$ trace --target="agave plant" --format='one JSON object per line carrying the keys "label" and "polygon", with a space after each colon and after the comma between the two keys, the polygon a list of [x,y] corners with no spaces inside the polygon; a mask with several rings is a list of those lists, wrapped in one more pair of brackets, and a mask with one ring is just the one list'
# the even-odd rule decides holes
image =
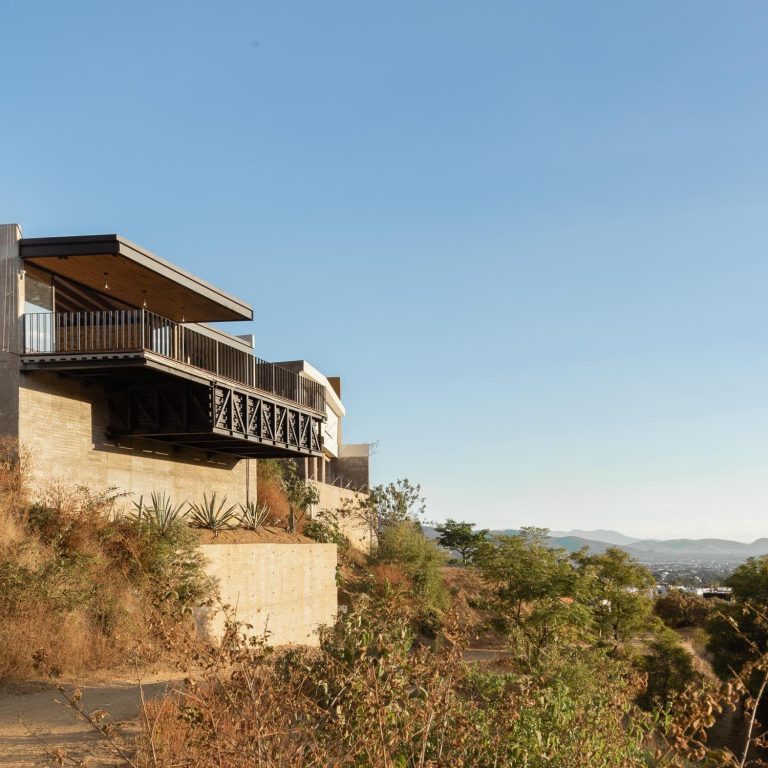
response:
{"label": "agave plant", "polygon": [[161,536],[165,536],[176,522],[184,519],[187,511],[184,511],[185,503],[174,506],[170,498],[165,492],[161,493],[153,492],[151,496],[151,503],[145,506],[143,494],[138,502],[134,502],[135,511],[133,515],[140,525],[145,521],[157,529]]}
{"label": "agave plant", "polygon": [[236,505],[226,506],[226,495],[218,504],[215,492],[209,499],[206,493],[202,504],[190,504],[190,524],[194,527],[213,531],[215,537],[222,530],[230,529],[238,519],[234,512]]}
{"label": "agave plant", "polygon": [[239,504],[239,512],[237,516],[242,528],[255,531],[264,526],[270,514],[270,507],[265,504],[258,504],[254,501],[250,501],[245,505]]}

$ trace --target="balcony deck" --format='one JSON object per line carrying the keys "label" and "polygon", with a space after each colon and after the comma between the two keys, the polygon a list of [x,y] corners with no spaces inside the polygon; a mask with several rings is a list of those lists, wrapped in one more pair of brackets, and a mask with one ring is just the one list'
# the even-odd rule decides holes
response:
{"label": "balcony deck", "polygon": [[52,370],[103,380],[110,396],[111,431],[183,445],[248,457],[259,456],[322,455],[321,426],[325,416],[325,389],[320,384],[256,357],[244,349],[223,342],[211,335],[142,309],[92,312],[26,314],[23,319],[24,353],[22,359],[23,371]]}

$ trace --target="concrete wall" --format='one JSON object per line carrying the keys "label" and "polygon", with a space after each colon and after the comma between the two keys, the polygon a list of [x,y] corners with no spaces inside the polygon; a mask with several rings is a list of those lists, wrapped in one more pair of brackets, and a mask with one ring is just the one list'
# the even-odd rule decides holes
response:
{"label": "concrete wall", "polygon": [[[319,492],[319,503],[312,508],[312,515],[316,515],[319,511],[324,509],[335,510],[340,509],[346,503],[356,504],[357,500],[362,497],[360,493],[321,482],[312,482]],[[360,518],[351,517],[339,519],[340,530],[350,541],[352,545],[361,551],[366,552],[370,551],[371,545],[371,535],[368,527]]]}
{"label": "concrete wall", "polygon": [[20,228],[14,224],[2,224],[0,228],[0,435],[16,435],[18,428],[18,390],[20,363],[19,348],[19,331],[18,320],[20,309],[20,291],[24,291],[20,273],[21,265],[19,257],[18,241],[21,236]]}
{"label": "concrete wall", "polygon": [[369,486],[370,445],[366,443],[359,444],[342,444],[339,458],[333,462],[333,470],[336,476],[340,478],[342,485],[352,484],[350,487],[361,489]]}
{"label": "concrete wall", "polygon": [[62,481],[101,490],[111,487],[147,497],[154,491],[167,492],[175,502],[202,500],[204,493],[225,496],[232,503],[245,502],[247,494],[256,499],[256,462],[215,455],[210,461],[204,452],[172,447],[161,442],[137,439],[109,440],[106,435],[108,412],[105,392],[99,384],[45,372],[21,373],[19,396],[19,435],[21,443],[33,452],[32,471],[39,482]]}
{"label": "concrete wall", "polygon": [[[259,636],[268,631],[270,645],[300,644],[318,645],[316,630],[320,625],[334,623],[337,611],[336,563],[337,559],[336,544],[276,544],[256,543],[252,544],[208,544],[200,547],[208,561],[207,572],[217,588],[222,604],[232,606],[235,619],[252,625],[251,635]],[[221,639],[226,619],[222,611],[205,609],[196,616],[199,631],[211,640]]]}

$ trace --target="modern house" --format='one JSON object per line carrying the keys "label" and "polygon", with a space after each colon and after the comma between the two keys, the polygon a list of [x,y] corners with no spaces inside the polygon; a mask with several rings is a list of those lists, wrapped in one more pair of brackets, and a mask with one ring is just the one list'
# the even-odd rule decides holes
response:
{"label": "modern house", "polygon": [[115,488],[137,496],[165,490],[176,500],[198,499],[214,490],[236,503],[255,498],[256,473],[252,463],[262,457],[297,458],[305,476],[325,482],[351,475],[348,485],[367,486],[368,446],[343,446],[340,442],[340,421],[344,413],[338,379],[327,379],[304,361],[277,365],[255,357],[251,338],[232,335],[208,323],[253,320],[252,306],[117,235],[23,238],[17,224],[0,225],[0,435],[15,435],[33,455],[33,470],[42,480],[60,480],[96,488]]}
{"label": "modern house", "polygon": [[305,457],[299,464],[301,475],[307,479],[353,491],[367,491],[369,484],[369,463],[370,443],[350,444],[343,442],[343,421],[346,411],[341,399],[341,380],[338,376],[328,378],[305,360],[278,362],[279,366],[297,374],[301,377],[319,384],[323,387],[326,394],[325,420],[321,428],[323,452],[322,456]]}

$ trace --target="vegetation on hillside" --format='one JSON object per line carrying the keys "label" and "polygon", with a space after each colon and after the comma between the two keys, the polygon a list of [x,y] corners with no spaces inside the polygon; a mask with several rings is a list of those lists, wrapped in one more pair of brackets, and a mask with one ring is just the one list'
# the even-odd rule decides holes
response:
{"label": "vegetation on hillside", "polygon": [[[404,480],[377,487],[369,497],[302,521],[308,496],[290,489],[300,479],[276,462],[266,462],[264,497],[238,512],[216,496],[202,501],[194,521],[214,525],[226,514],[262,525],[270,499],[319,540],[335,540],[341,517],[354,512],[365,518],[377,535],[377,545],[366,558],[343,547],[340,590],[342,607],[335,625],[321,629],[319,648],[270,649],[233,620],[221,645],[205,645],[184,632],[190,608],[209,597],[194,533],[182,512],[163,496],[139,503],[135,515],[114,517],[115,494],[51,488],[30,496],[24,482],[25,456],[5,442],[0,461],[0,680],[29,678],[36,666],[51,672],[113,667],[130,656],[138,661],[160,654],[185,660],[186,683],[145,707],[139,741],[123,746],[131,765],[145,768],[215,765],[225,768],[263,768],[517,766],[528,768],[674,768],[754,765],[743,751],[708,748],[706,732],[726,709],[742,704],[749,725],[766,687],[768,638],[768,559],[751,560],[733,574],[734,604],[715,606],[683,594],[653,600],[651,574],[620,549],[570,554],[547,546],[545,529],[527,528],[512,536],[490,536],[468,523],[447,522],[440,533],[444,544],[461,544],[466,565],[447,566],[448,551],[423,535],[420,524],[426,510],[419,486]],[[709,633],[713,662],[725,681],[701,675],[676,630],[690,628]],[[745,738],[756,740],[761,728],[752,722]]]}
{"label": "vegetation on hillside", "polygon": [[33,499],[25,477],[29,459],[12,440],[1,440],[0,445],[0,681],[30,679],[38,666],[55,671],[69,673],[118,666],[130,658],[143,662],[158,657],[165,646],[159,640],[168,630],[185,628],[190,609],[208,598],[209,587],[203,573],[196,535],[180,519],[144,514],[117,518],[112,513],[117,497],[113,492],[96,493],[88,489],[56,486],[38,490]]}
{"label": "vegetation on hillside", "polygon": [[[469,557],[475,565],[447,570],[471,574],[471,593],[460,595],[453,578],[449,590],[444,580],[446,553],[422,535],[419,520],[425,509],[417,485],[395,483],[381,487],[367,507],[379,541],[366,562],[344,572],[344,606],[335,625],[322,630],[320,648],[270,652],[262,643],[245,640],[233,623],[227,643],[206,659],[192,689],[181,689],[150,708],[138,758],[140,767],[203,765],[214,757],[220,766],[347,766],[351,768],[467,766],[650,768],[748,765],[746,755],[706,747],[706,733],[720,713],[740,702],[751,667],[721,686],[701,677],[677,634],[654,615],[650,573],[617,548],[595,556],[583,551],[573,555],[546,547],[544,529],[524,529],[517,536],[482,537]],[[496,663],[468,662],[468,647],[484,635],[502,646]],[[679,603],[658,612],[673,626],[700,620],[698,606]],[[747,713],[754,712],[754,701],[746,700]]]}

